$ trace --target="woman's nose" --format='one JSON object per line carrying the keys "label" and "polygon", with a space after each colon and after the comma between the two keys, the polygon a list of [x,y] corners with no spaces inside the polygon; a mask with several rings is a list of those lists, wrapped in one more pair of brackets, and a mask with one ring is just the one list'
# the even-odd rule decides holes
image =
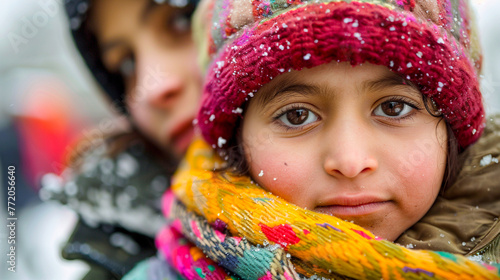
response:
{"label": "woman's nose", "polygon": [[153,57],[151,53],[147,57],[137,58],[137,77],[136,90],[145,100],[149,104],[154,107],[163,108],[169,107],[174,105],[177,98],[180,95],[184,89],[184,82],[180,69],[175,69],[172,65],[180,65],[175,63],[162,60],[161,56]]}
{"label": "woman's nose", "polygon": [[370,138],[369,131],[361,122],[344,123],[338,127],[333,127],[328,134],[324,143],[325,151],[324,170],[329,174],[335,177],[353,179],[360,176],[364,176],[374,172],[378,167],[378,161],[375,155],[375,149],[374,139]]}

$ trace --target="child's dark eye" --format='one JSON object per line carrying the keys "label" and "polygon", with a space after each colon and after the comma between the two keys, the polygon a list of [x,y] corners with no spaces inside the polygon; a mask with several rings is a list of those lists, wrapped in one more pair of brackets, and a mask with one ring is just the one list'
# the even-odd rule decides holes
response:
{"label": "child's dark eye", "polygon": [[377,107],[376,107],[373,113],[374,115],[391,118],[398,118],[403,117],[407,115],[413,111],[415,109],[417,109],[416,106],[403,101],[387,101],[382,103]]}
{"label": "child's dark eye", "polygon": [[311,111],[307,109],[302,108],[298,108],[296,109],[292,109],[287,111],[277,118],[286,126],[291,127],[298,127],[307,125],[314,122],[318,120],[318,116]]}

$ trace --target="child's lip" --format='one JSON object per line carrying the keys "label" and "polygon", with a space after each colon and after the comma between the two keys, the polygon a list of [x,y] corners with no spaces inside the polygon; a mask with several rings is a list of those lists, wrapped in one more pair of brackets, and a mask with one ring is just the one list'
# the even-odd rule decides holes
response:
{"label": "child's lip", "polygon": [[381,198],[368,196],[344,196],[340,197],[337,197],[315,208],[316,213],[317,212],[335,216],[343,217],[350,216],[348,217],[367,215],[379,211],[384,207],[387,207],[391,202],[390,200],[386,200]]}
{"label": "child's lip", "polygon": [[385,201],[381,202],[375,202],[357,205],[355,206],[335,205],[315,207],[315,211],[320,213],[327,214],[333,216],[337,216],[342,218],[345,217],[350,217],[368,215],[373,213],[379,211],[389,203],[389,201]]}

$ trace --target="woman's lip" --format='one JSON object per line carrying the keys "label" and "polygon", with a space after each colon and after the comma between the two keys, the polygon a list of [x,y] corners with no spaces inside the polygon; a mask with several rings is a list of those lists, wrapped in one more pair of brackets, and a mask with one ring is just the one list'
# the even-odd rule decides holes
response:
{"label": "woman's lip", "polygon": [[176,138],[174,143],[175,143],[176,150],[183,153],[186,151],[190,144],[194,136],[194,129],[192,128],[185,131],[185,132],[181,134],[177,137]]}
{"label": "woman's lip", "polygon": [[315,208],[314,211],[325,214],[341,217],[345,217],[349,216],[350,217],[366,215],[379,211],[390,203],[390,201],[378,201],[376,202],[371,202],[359,204],[349,205],[339,205],[337,204],[325,206],[320,206]]}
{"label": "woman's lip", "polygon": [[193,138],[194,134],[194,128],[192,123],[192,119],[189,119],[189,120],[179,123],[170,133],[173,145],[175,146],[176,151],[184,153],[187,148],[191,142]]}

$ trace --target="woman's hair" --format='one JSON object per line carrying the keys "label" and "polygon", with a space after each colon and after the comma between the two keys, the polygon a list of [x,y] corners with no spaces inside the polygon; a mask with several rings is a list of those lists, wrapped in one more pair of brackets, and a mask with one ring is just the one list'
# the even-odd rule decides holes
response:
{"label": "woman's hair", "polygon": [[[441,192],[443,192],[447,187],[452,185],[456,180],[459,172],[463,165],[465,158],[461,150],[457,139],[454,134],[450,124],[446,122],[447,138],[447,153],[446,166],[441,187]],[[246,159],[245,155],[244,146],[241,140],[241,119],[237,126],[239,129],[237,134],[236,141],[234,141],[229,145],[227,149],[221,150],[221,156],[226,160],[227,166],[222,171],[230,172],[237,175],[249,175],[249,164]],[[432,117],[441,118],[436,126],[436,130],[440,122],[445,120],[433,101],[424,95],[421,96],[426,109]]]}

